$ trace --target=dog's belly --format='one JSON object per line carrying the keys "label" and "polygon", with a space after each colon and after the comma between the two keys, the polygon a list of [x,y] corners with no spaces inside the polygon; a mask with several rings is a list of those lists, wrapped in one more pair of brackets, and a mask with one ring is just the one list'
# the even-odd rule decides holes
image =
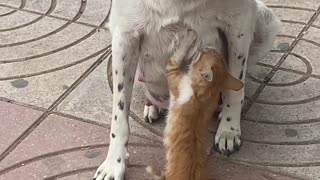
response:
{"label": "dog's belly", "polygon": [[[143,84],[146,91],[145,93],[147,97],[152,103],[161,107],[162,108],[167,108],[168,104],[168,100],[162,100],[155,102],[160,97],[168,97],[169,93],[166,76],[166,66],[168,61],[172,55],[173,49],[173,44],[174,32],[166,29],[162,29],[158,32],[153,32],[145,35],[142,42],[141,47],[141,51],[139,63],[139,73],[143,78],[144,83]],[[219,35],[217,28],[214,28],[207,23],[204,23],[200,26],[193,26],[193,24],[187,24],[197,33],[198,39],[197,37],[196,47],[204,48],[207,47],[211,47],[215,49],[219,52],[224,53],[223,44]],[[157,97],[150,97],[150,93]],[[192,54],[193,52],[189,52]]]}

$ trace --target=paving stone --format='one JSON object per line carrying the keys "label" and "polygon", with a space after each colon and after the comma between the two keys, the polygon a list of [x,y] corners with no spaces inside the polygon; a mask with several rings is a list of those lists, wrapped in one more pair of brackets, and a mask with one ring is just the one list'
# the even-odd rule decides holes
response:
{"label": "paving stone", "polygon": [[[281,6],[278,8],[272,8],[272,9],[275,13],[275,14],[279,16],[281,20],[286,20],[300,22],[307,23],[310,19],[314,13],[314,11],[309,11],[296,8],[291,8],[281,7]],[[299,16],[296,15],[299,14]]]}
{"label": "paving stone", "polygon": [[17,8],[21,6],[22,2],[21,0],[11,0],[9,1],[1,1],[0,4],[5,5],[14,6],[12,7],[17,7]]}
{"label": "paving stone", "polygon": [[[85,25],[75,24],[63,20],[50,17],[42,17],[31,12],[18,11],[10,15],[2,17],[5,23],[10,22],[14,22],[9,24],[4,24],[3,27],[15,29],[8,31],[4,30],[0,32],[0,40],[5,43],[0,45],[0,52],[2,55],[0,59],[0,67],[2,70],[0,73],[0,86],[5,91],[0,92],[1,96],[9,98],[26,103],[47,108],[66,90],[64,87],[69,86],[97,59],[110,43],[109,38],[109,33],[104,30],[98,32],[93,28]],[[27,7],[41,10],[41,7],[45,7],[46,2],[41,0],[37,6],[34,1],[29,1],[34,4]],[[13,21],[17,19],[26,19],[26,21]],[[27,18],[17,18],[23,16]],[[31,24],[23,25],[30,22]],[[24,81],[24,85],[20,83]]]}
{"label": "paving stone", "polygon": [[243,119],[242,124],[242,137],[244,141],[252,142],[256,142],[268,144],[289,145],[298,145],[315,144],[320,141],[320,133],[317,132],[317,129],[319,129],[320,124],[319,122],[310,124],[297,124],[281,125],[269,123],[260,123],[255,121],[251,119]]}
{"label": "paving stone", "polygon": [[[76,51],[78,52],[80,56],[91,54],[106,47],[108,42],[108,35],[105,31],[97,32],[92,32],[94,29],[93,28],[85,27],[75,24],[70,25],[61,32],[53,35],[46,38],[42,38],[39,40],[25,44],[0,49],[0,52],[4,55],[1,57],[1,61],[11,62],[18,61],[24,61],[28,60],[37,59],[40,55],[40,58],[46,56],[52,56],[64,54],[68,53],[70,54]],[[92,44],[97,39],[95,48],[89,48]],[[13,51],[18,53],[9,53]],[[12,42],[16,40],[11,39]],[[72,40],[69,39],[72,37]]]}
{"label": "paving stone", "polygon": [[[282,22],[280,32],[279,34],[282,35],[297,37],[298,35],[305,25],[297,24],[298,23],[286,22]],[[285,19],[280,19],[283,20],[287,20]],[[286,17],[281,17],[283,18],[287,17],[285,16]]]}
{"label": "paving stone", "polygon": [[313,24],[313,25],[318,27],[319,29],[320,25],[320,17],[317,17]]}
{"label": "paving stone", "polygon": [[72,18],[76,17],[77,13],[84,12],[86,7],[87,1],[77,1],[69,0],[65,0],[63,1],[59,1],[61,2],[57,3],[56,7],[52,14],[53,15],[60,17],[68,18],[69,19],[74,19]]}
{"label": "paving stone", "polygon": [[0,154],[2,154],[6,148],[7,148],[33,123],[37,120],[37,119],[42,113],[43,112],[32,109],[12,104],[1,101],[0,102],[0,115],[1,119],[0,134]]}
{"label": "paving stone", "polygon": [[308,43],[319,44],[320,40],[320,34],[319,36],[320,31],[320,27],[310,27],[307,32],[306,31],[303,37],[304,41],[305,40],[310,42]]}
{"label": "paving stone", "polygon": [[264,81],[264,80],[266,76],[271,70],[271,68],[260,66],[256,66],[252,68],[250,68],[249,67],[248,72],[252,78],[253,78],[260,81]]}
{"label": "paving stone", "polygon": [[[0,39],[2,43],[0,44],[2,44],[8,41],[13,41],[5,36],[10,35],[10,33],[5,31],[8,29],[14,28],[20,25],[23,25],[35,19],[40,17],[40,15],[34,14],[30,14],[26,12],[20,11],[16,11],[16,12],[8,16],[5,16],[1,17],[0,26]],[[13,10],[14,9],[6,8],[7,9]],[[24,17],[25,18],[20,18],[20,17]]]}
{"label": "paving stone", "polygon": [[309,1],[301,0],[293,0],[295,1],[289,0],[280,0],[282,1],[276,0],[262,0],[268,5],[276,5],[281,7],[282,6],[286,6],[298,8],[307,8],[311,10],[316,10],[317,8],[320,4],[318,0],[307,0]]}
{"label": "paving stone", "polygon": [[263,168],[259,169],[254,168],[248,164],[244,164],[234,163],[224,159],[217,158],[211,157],[211,162],[213,162],[209,164],[209,169],[210,169],[209,173],[212,178],[209,180],[298,180],[292,177],[285,176],[278,174],[271,173],[267,171]]}
{"label": "paving stone", "polygon": [[27,3],[26,4],[25,9],[31,10],[36,12],[40,12],[44,13],[45,12],[49,9],[50,5],[51,5],[56,1],[48,0],[40,0],[42,1],[36,0],[29,0],[25,2]]}
{"label": "paving stone", "polygon": [[39,156],[52,153],[57,154],[57,152],[63,153],[63,152],[73,148],[80,149],[83,147],[91,146],[96,147],[94,146],[102,145],[108,143],[108,129],[103,128],[95,125],[91,125],[87,123],[73,120],[73,121],[67,118],[60,117],[55,115],[51,115],[42,123],[9,155],[1,162],[0,167],[2,169],[13,165],[26,160],[33,159]]}
{"label": "paving stone", "polygon": [[[287,105],[294,104],[302,104],[305,102],[313,101],[317,101],[319,95],[320,79],[311,78],[307,79],[300,79],[303,77],[298,75],[290,73],[285,73],[280,71],[276,75],[271,82],[275,82],[277,86],[267,86],[260,95],[258,99],[259,100],[269,104],[278,104],[283,102]],[[276,82],[282,81],[280,83],[276,83]]]}
{"label": "paving stone", "polygon": [[76,180],[74,179],[81,180],[85,180],[92,179],[92,174],[94,174],[94,171],[90,172],[85,172],[72,174],[70,175],[68,174],[63,177],[59,177],[59,179],[66,180]]}
{"label": "paving stone", "polygon": [[[17,101],[41,107],[48,108],[61,94],[67,90],[63,86],[67,85],[69,86],[93,63],[95,59],[89,59],[89,61],[83,63],[69,68],[65,68],[61,70],[52,71],[55,73],[50,73],[50,70],[48,73],[32,74],[31,73],[31,77],[21,78],[17,77],[10,80],[1,80],[0,83],[0,96],[8,98]],[[17,88],[14,84],[17,80],[25,81],[29,84],[22,88]]]}
{"label": "paving stone", "polygon": [[[88,0],[90,1],[87,1],[86,9],[79,19],[79,21],[84,22],[85,22],[96,25],[100,25],[102,21],[106,18],[107,13],[109,12],[110,6],[110,1],[92,0]],[[72,2],[74,2],[73,0]]]}
{"label": "paving stone", "polygon": [[[304,75],[289,72],[281,70],[278,70],[268,84],[268,85],[275,86],[288,86],[290,84],[295,84],[305,80],[302,78],[307,78],[303,76]],[[267,87],[266,90],[267,92]]]}
{"label": "paving stone", "polygon": [[[107,33],[100,32],[96,34],[93,34],[90,38],[79,43],[77,46],[71,47],[67,50],[63,49],[63,50],[59,52],[55,52],[56,48],[53,46],[58,46],[58,44],[64,46],[69,44],[69,42],[64,42],[67,43],[62,45],[63,41],[67,41],[67,38],[64,39],[59,36],[52,39],[47,39],[41,40],[45,43],[39,47],[44,47],[51,48],[42,52],[30,50],[33,52],[25,52],[24,54],[32,53],[35,55],[26,57],[29,60],[25,60],[22,58],[14,58],[10,60],[6,59],[1,59],[4,61],[19,61],[2,64],[0,65],[5,70],[0,73],[0,78],[4,79],[9,77],[26,74],[32,74],[47,71],[51,71],[55,69],[63,69],[67,67],[75,65],[80,64],[93,58],[99,57],[108,45],[106,39],[102,38],[107,36]],[[49,44],[47,41],[55,42],[55,38],[60,38],[62,42],[57,42],[57,44]],[[93,48],[86,48],[89,46],[93,46],[94,43],[99,43]],[[71,32],[70,30],[69,32],[63,33],[63,35],[70,34]],[[40,55],[41,57],[36,57]]]}
{"label": "paving stone", "polygon": [[306,73],[311,70],[309,70],[311,66],[309,62],[309,61],[304,58],[302,58],[298,55],[297,57],[297,54],[290,54],[286,59],[281,66],[282,68],[291,69],[289,70],[294,70]]}
{"label": "paving stone", "polygon": [[[51,115],[41,124],[9,155],[0,163],[0,177],[6,179],[33,179],[52,178],[67,173],[75,174],[70,171],[80,170],[84,168],[94,168],[105,159],[109,137],[108,132],[110,128],[105,128],[83,122],[54,115]],[[130,137],[129,145],[133,144],[129,149],[130,157],[135,165],[140,165],[149,162],[145,160],[153,158],[155,154],[158,154],[161,144],[138,137]],[[144,159],[140,157],[135,157],[143,155]],[[157,159],[162,157],[158,156]]]}
{"label": "paving stone", "polygon": [[320,54],[319,48],[320,49],[319,45],[320,39],[319,33],[320,31],[315,29],[311,29],[317,31],[312,31],[310,30],[308,34],[306,34],[303,38],[307,40],[307,41],[302,40],[297,44],[293,50],[293,53],[297,54],[299,58],[306,62],[305,66],[309,67],[308,66],[312,68],[312,74],[320,76],[320,64],[319,60]]}
{"label": "paving stone", "polygon": [[[30,48],[28,48],[25,50],[34,51],[39,49],[33,49],[33,47],[41,46],[44,43],[46,48],[51,48],[47,45],[54,42],[51,41],[54,39],[44,39],[46,40],[50,40],[46,43],[42,42],[44,41],[36,42],[43,36],[48,36],[57,32],[53,31],[64,25],[66,22],[49,17],[43,17],[39,15],[32,15],[33,19],[26,18],[26,22],[16,22],[14,21],[6,25],[6,29],[13,29],[1,32],[0,33],[1,37],[5,37],[2,42],[1,45],[2,48],[7,47],[1,50],[2,53],[4,53],[4,57],[1,58],[2,60],[15,58],[20,56],[20,54],[16,54],[16,56],[12,56],[9,52],[11,51],[9,47],[13,50],[18,47],[11,47],[16,46],[23,44],[30,42],[34,42],[32,44],[28,44]],[[25,16],[29,17],[27,12],[23,12],[27,14]],[[27,48],[24,45],[22,49]],[[16,18],[12,18],[13,20]],[[50,22],[50,24],[47,23]],[[76,33],[81,34],[82,33]],[[19,50],[21,49],[16,49]]]}
{"label": "paving stone", "polygon": [[275,41],[274,45],[273,46],[272,50],[277,50],[282,52],[283,50],[283,48],[282,48],[285,43],[286,47],[288,45],[290,46],[294,40],[294,38],[290,37],[278,37]]}
{"label": "paving stone", "polygon": [[15,11],[9,8],[4,7],[0,7],[0,16],[5,16],[3,15],[13,12],[11,11]]}
{"label": "paving stone", "polygon": [[[302,124],[307,123],[305,124],[311,123],[318,122],[319,118],[319,112],[315,109],[320,108],[320,104],[319,101],[313,101],[306,103],[293,105],[287,106],[289,105],[282,105],[266,104],[254,103],[246,115],[246,119],[247,118],[263,123],[284,124]],[[256,112],[260,112],[257,115]]]}
{"label": "paving stone", "polygon": [[[271,53],[266,56],[266,57],[259,61],[261,63],[273,66],[276,66],[280,59],[283,55],[283,53],[275,52],[271,52]],[[289,46],[287,45],[291,46],[290,45],[289,43],[279,43],[278,46],[277,50],[278,48],[278,50],[282,49],[278,47],[280,46]]]}
{"label": "paving stone", "polygon": [[[243,162],[255,165],[273,166],[288,167],[295,166],[299,167],[303,167],[310,166],[307,164],[317,164],[319,161],[319,152],[320,144],[293,145],[288,145],[266,144],[262,142],[255,143],[257,142],[244,142],[242,145],[242,150],[232,156],[232,159],[241,162]],[[301,152],[305,152],[302,157]]]}
{"label": "paving stone", "polygon": [[274,172],[291,172],[289,173],[295,176],[300,177],[307,180],[316,180],[320,179],[319,172],[319,167],[317,165],[313,166],[312,164],[308,167],[268,167]]}

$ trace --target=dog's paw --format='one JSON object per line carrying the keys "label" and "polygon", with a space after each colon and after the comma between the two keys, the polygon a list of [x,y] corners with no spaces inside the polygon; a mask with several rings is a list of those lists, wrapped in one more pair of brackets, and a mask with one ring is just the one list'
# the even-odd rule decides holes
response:
{"label": "dog's paw", "polygon": [[159,108],[154,105],[149,106],[145,105],[144,110],[143,117],[146,122],[151,123],[152,123],[160,119],[160,113]]}
{"label": "dog's paw", "polygon": [[240,117],[234,116],[232,116],[232,113],[225,112],[223,109],[219,116],[220,122],[217,132],[215,136],[215,147],[217,151],[227,156],[239,150],[241,144],[241,140]]}
{"label": "dog's paw", "polygon": [[120,153],[123,152],[127,152],[122,150],[115,151],[117,150],[109,150],[109,153],[106,160],[100,165],[95,174],[93,180],[123,180],[124,178],[126,167],[126,159],[130,156],[126,153]]}

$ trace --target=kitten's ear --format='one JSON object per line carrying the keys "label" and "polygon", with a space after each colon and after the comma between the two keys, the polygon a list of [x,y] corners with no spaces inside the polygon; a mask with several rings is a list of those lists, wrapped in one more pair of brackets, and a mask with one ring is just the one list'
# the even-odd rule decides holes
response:
{"label": "kitten's ear", "polygon": [[203,72],[201,72],[201,76],[206,80],[210,82],[213,80],[213,73],[211,69],[208,70]]}
{"label": "kitten's ear", "polygon": [[237,91],[243,88],[244,85],[243,84],[241,80],[235,78],[229,74],[228,75],[228,76],[225,81],[223,85],[223,88],[226,89],[230,89],[236,91]]}

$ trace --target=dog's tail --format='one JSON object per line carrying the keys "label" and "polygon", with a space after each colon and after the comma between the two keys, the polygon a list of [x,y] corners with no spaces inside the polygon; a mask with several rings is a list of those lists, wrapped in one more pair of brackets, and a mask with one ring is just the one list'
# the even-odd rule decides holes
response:
{"label": "dog's tail", "polygon": [[152,176],[155,180],[165,180],[165,178],[162,174],[161,176],[161,172],[156,172],[152,166],[147,166],[146,168],[146,172]]}

